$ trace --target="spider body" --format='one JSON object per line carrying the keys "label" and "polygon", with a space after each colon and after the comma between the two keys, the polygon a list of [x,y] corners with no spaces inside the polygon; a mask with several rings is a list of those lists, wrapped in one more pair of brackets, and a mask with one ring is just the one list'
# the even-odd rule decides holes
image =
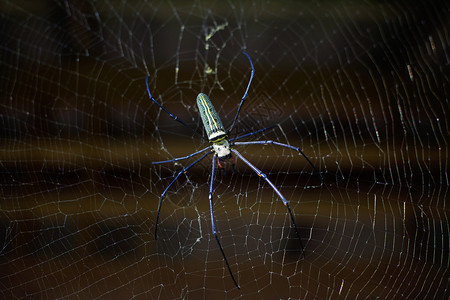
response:
{"label": "spider body", "polygon": [[187,159],[203,153],[203,155],[198,158],[180,171],[178,173],[162,193],[159,202],[155,224],[155,240],[157,236],[158,221],[163,200],[167,192],[180,175],[185,173],[192,167],[210,154],[214,154],[212,161],[212,165],[208,197],[210,206],[210,212],[212,231],[216,240],[229,273],[236,287],[240,288],[233,274],[219,239],[216,228],[213,206],[213,196],[216,161],[219,168],[224,172],[220,162],[231,158],[234,171],[234,160],[232,153],[247,165],[259,176],[267,182],[279,197],[287,209],[294,229],[299,242],[304,257],[304,250],[302,242],[296,226],[292,212],[289,206],[289,202],[269,179],[266,175],[239,153],[233,146],[248,145],[273,145],[291,149],[296,151],[303,156],[315,172],[317,171],[312,163],[299,147],[295,147],[290,145],[270,140],[239,142],[234,141],[252,136],[275,127],[275,126],[266,127],[237,137],[229,138],[243,104],[245,102],[254,74],[254,69],[252,61],[248,54],[244,52],[248,59],[252,70],[247,87],[238,107],[235,116],[229,129],[225,130],[223,124],[210,100],[206,94],[200,93],[197,97],[197,104],[204,127],[207,135],[207,139],[197,132],[176,116],[171,113],[163,106],[151,95],[148,82],[149,76],[146,79],[147,91],[150,99],[169,115],[173,119],[189,129],[203,140],[208,141],[211,145],[186,156],[164,161],[153,162],[153,165],[174,162]]}
{"label": "spider body", "polygon": [[218,159],[223,160],[231,158],[231,150],[230,143],[228,137],[221,120],[217,113],[208,96],[204,93],[200,93],[197,97],[197,104],[201,117],[204,127],[208,137],[209,142],[212,144],[212,148]]}

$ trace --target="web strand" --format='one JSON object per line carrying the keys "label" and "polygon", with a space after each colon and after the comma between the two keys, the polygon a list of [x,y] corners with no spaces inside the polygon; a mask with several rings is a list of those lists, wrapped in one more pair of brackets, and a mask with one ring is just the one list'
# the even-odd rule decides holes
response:
{"label": "web strand", "polygon": [[[269,0],[229,1],[23,1],[3,0],[0,6],[0,263],[1,299],[37,298],[124,299],[170,298],[179,299],[223,298],[300,299],[450,299],[449,208],[449,67],[448,1],[367,1],[273,1]],[[242,155],[211,165],[212,153],[195,100],[199,92],[208,95],[227,131],[232,149]]]}

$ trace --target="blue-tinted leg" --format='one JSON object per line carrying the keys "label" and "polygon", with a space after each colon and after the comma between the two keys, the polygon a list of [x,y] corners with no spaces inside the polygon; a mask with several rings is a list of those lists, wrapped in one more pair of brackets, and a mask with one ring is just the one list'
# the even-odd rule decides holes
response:
{"label": "blue-tinted leg", "polygon": [[198,136],[202,139],[206,141],[207,139],[205,138],[200,134],[189,126],[183,121],[173,114],[167,110],[167,109],[154,99],[150,92],[149,85],[148,81],[150,76],[147,76],[146,81],[146,83],[148,94],[151,100],[155,103],[163,110],[172,118],[176,121],[180,123],[184,126],[190,129],[194,134]]}
{"label": "blue-tinted leg", "polygon": [[182,174],[187,172],[190,168],[203,159],[208,155],[212,153],[212,151],[210,151],[206,153],[189,165],[180,171],[170,183],[161,195],[158,207],[155,225],[155,239],[157,239],[157,229],[159,218],[161,208],[163,199],[165,195],[169,189],[173,184],[179,177]]}
{"label": "blue-tinted leg", "polygon": [[300,236],[298,232],[296,224],[288,202],[278,189],[275,186],[267,177],[264,173],[263,173],[246,159],[237,151],[233,149],[230,150],[234,153],[255,172],[267,182],[278,195],[281,199],[284,205],[286,206],[290,216],[294,229],[300,243],[301,248],[303,256],[304,257],[305,256],[304,249]]}
{"label": "blue-tinted leg", "polygon": [[252,132],[236,137],[230,139],[230,141],[232,141],[248,137],[265,131],[268,130],[272,129],[278,126],[278,124],[277,124]]}
{"label": "blue-tinted leg", "polygon": [[243,52],[247,57],[250,63],[252,71],[251,72],[250,78],[245,92],[238,107],[236,114],[232,123],[232,124],[228,130],[228,134],[230,134],[236,122],[241,109],[243,104],[245,101],[247,97],[250,86],[254,75],[255,71],[252,61],[249,55],[245,52]]}
{"label": "blue-tinted leg", "polygon": [[218,237],[216,229],[215,222],[213,207],[213,201],[212,203],[214,184],[214,178],[216,166],[216,155],[215,155],[212,160],[212,166],[211,177],[209,193],[210,213],[211,217],[212,230],[219,247],[222,254],[228,270],[233,281],[235,285],[238,289],[240,289],[234,277],[225,254]]}
{"label": "blue-tinted leg", "polygon": [[160,164],[172,162],[178,161],[182,160],[187,159],[203,152],[211,148],[210,146],[207,147],[191,154],[187,156],[177,158],[170,160],[164,161],[152,162],[152,164]]}
{"label": "blue-tinted leg", "polygon": [[314,171],[322,177],[321,175],[310,160],[303,152],[299,147],[295,147],[290,145],[281,143],[271,140],[267,140],[265,141],[256,141],[240,142],[236,142],[232,144],[235,145],[248,145],[252,144],[267,145],[276,145],[288,148],[294,150],[298,152],[303,156],[313,169]]}

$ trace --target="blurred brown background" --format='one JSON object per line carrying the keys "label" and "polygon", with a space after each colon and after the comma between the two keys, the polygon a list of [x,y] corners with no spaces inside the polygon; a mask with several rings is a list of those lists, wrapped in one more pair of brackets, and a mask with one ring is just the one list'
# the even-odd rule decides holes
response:
{"label": "blurred brown background", "polygon": [[[301,1],[247,2],[156,1],[3,1],[0,5],[1,18],[0,117],[0,266],[1,298],[19,298],[272,298],[331,299],[338,298],[443,299],[449,296],[448,154],[448,8],[446,1]],[[207,195],[211,159],[206,159],[173,186],[162,209],[158,240],[154,241],[154,225],[159,196],[182,165],[170,164],[154,167],[151,162],[185,155],[207,146],[170,118],[149,100],[144,79],[150,74],[150,91],[166,107],[202,134],[195,98],[199,91],[209,94],[225,125],[230,125],[250,75],[250,65],[241,51],[248,51],[257,71],[235,131],[236,135],[279,123],[262,137],[301,147],[323,175],[323,181],[313,174],[304,159],[283,149],[251,146],[239,150],[269,176],[291,202],[307,254],[303,260],[285,208],[270,188],[238,160],[238,172],[224,177],[217,173],[215,212],[221,242],[242,290],[234,289],[211,231]]]}

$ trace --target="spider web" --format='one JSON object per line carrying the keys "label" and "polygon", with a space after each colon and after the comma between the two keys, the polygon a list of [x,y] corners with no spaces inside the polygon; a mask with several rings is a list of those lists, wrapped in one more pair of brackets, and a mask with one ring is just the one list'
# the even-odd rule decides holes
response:
{"label": "spider web", "polygon": [[[1,14],[0,123],[0,176],[1,180],[0,225],[0,277],[2,298],[226,298],[377,299],[445,299],[449,297],[449,132],[449,7],[447,1],[253,1],[33,1],[3,1],[0,5]],[[211,230],[208,198],[211,156],[192,168],[172,186],[163,203],[156,241],[154,235],[156,212],[160,195],[178,172],[194,159],[152,166],[152,162],[187,155],[208,145],[158,108],[148,97],[144,79],[150,74],[150,90],[157,100],[201,134],[205,135],[194,99],[200,91],[209,95],[225,126],[230,126],[249,79],[251,69],[243,51],[251,56],[256,73],[232,136],[275,125],[272,129],[246,140],[273,140],[301,148],[322,174],[322,181],[299,153],[274,146],[235,146],[249,161],[262,170],[289,201],[306,251],[303,259],[287,210],[270,186],[238,159],[235,174],[226,163],[227,175],[216,172],[214,206],[219,237],[241,290],[233,284]]]}

